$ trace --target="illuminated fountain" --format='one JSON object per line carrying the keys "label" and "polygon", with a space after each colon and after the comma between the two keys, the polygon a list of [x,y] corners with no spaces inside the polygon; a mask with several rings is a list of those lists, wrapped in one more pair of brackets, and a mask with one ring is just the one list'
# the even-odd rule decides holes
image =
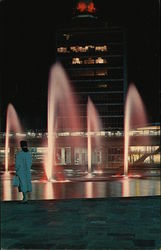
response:
{"label": "illuminated fountain", "polygon": [[[5,146],[5,171],[8,172],[9,162],[9,153],[8,155],[9,147],[9,135],[11,131],[15,133],[22,133],[22,127],[21,127],[19,119],[17,114],[12,104],[8,104],[7,110],[6,121],[6,129]],[[21,139],[22,141],[22,138],[16,136],[16,142],[18,146]]]}
{"label": "illuminated fountain", "polygon": [[128,157],[130,141],[130,131],[134,128],[142,127],[147,125],[147,118],[145,109],[141,98],[134,84],[132,82],[129,86],[126,98],[125,107],[124,126],[124,176],[127,176],[128,174]]}
{"label": "illuminated fountain", "polygon": [[[56,132],[66,132],[67,127],[69,132],[79,131],[81,125],[79,121],[78,123],[77,117],[79,117],[78,112],[76,109],[76,103],[74,95],[67,76],[61,65],[57,63],[51,67],[48,88],[48,147],[47,154],[45,157],[45,170],[48,181],[57,181],[56,170],[56,160],[55,156],[56,148]],[[70,135],[67,139],[70,146],[71,140]],[[64,178],[62,175],[62,182]]]}
{"label": "illuminated fountain", "polygon": [[[92,176],[91,162],[92,160],[92,150],[91,135],[93,132],[97,132],[96,133],[101,131],[102,125],[101,121],[99,117],[99,115],[93,103],[90,98],[91,97],[88,97],[87,110],[87,134],[88,138],[87,139],[88,157],[88,175],[89,177]],[[100,149],[100,136],[97,136],[96,134],[95,139],[97,148]]]}

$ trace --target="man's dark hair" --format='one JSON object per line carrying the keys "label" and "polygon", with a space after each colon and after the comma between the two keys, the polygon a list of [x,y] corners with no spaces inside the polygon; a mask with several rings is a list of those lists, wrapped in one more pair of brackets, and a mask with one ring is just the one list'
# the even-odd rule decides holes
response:
{"label": "man's dark hair", "polygon": [[27,141],[23,140],[21,141],[20,142],[21,147],[24,152],[28,152],[27,143]]}

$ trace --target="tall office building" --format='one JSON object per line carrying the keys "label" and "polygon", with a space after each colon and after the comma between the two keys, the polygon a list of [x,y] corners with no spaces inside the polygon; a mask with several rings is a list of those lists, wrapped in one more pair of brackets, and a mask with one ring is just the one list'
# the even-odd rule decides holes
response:
{"label": "tall office building", "polygon": [[86,120],[86,109],[88,97],[89,95],[98,112],[103,124],[103,130],[106,131],[119,130],[117,131],[123,130],[124,108],[124,103],[127,83],[126,48],[125,28],[119,27],[114,27],[108,26],[108,23],[99,20],[96,15],[97,13],[93,1],[80,1],[82,2],[77,2],[76,7],[75,15],[69,23],[58,28],[56,36],[56,54],[57,60],[61,62],[68,74],[74,88],[74,92],[78,96],[82,122]]}

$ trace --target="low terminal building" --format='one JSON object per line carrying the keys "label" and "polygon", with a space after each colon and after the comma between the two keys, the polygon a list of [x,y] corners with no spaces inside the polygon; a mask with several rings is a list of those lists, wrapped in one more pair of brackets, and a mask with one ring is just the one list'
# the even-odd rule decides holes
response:
{"label": "low terminal building", "polygon": [[[92,149],[91,158],[93,170],[100,169],[123,168],[124,150],[124,136],[123,131],[102,131],[91,133],[91,145]],[[128,159],[129,165],[149,167],[156,167],[160,168],[160,125],[152,125],[147,127],[135,129],[130,132],[130,143]],[[88,162],[88,152],[87,141],[88,139],[87,132],[63,132],[55,134],[56,139],[55,154],[55,164],[60,166],[78,169],[82,167],[87,168]],[[45,155],[47,154],[48,134],[45,133],[26,132],[22,134],[18,134],[10,133],[9,138],[9,146],[8,151],[9,161],[9,165],[13,166],[14,164],[16,151],[20,149],[17,141],[17,137],[19,140],[24,139],[28,141],[29,149],[32,153],[33,159],[33,167],[43,165]],[[0,148],[0,158],[1,170],[5,168],[5,133],[1,133]],[[96,138],[100,139],[99,147],[96,142]]]}

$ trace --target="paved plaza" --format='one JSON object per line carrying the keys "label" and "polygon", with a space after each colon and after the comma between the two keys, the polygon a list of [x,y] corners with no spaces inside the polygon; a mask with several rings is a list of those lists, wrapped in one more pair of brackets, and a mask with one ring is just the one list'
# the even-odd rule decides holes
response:
{"label": "paved plaza", "polygon": [[25,204],[20,203],[20,201],[1,201],[1,249],[48,249],[46,250],[54,249],[105,249],[109,250],[116,249],[120,250],[123,249],[161,249],[161,236],[160,232],[161,226],[161,195],[157,196],[137,197],[117,197],[82,199],[41,200],[32,200]]}

